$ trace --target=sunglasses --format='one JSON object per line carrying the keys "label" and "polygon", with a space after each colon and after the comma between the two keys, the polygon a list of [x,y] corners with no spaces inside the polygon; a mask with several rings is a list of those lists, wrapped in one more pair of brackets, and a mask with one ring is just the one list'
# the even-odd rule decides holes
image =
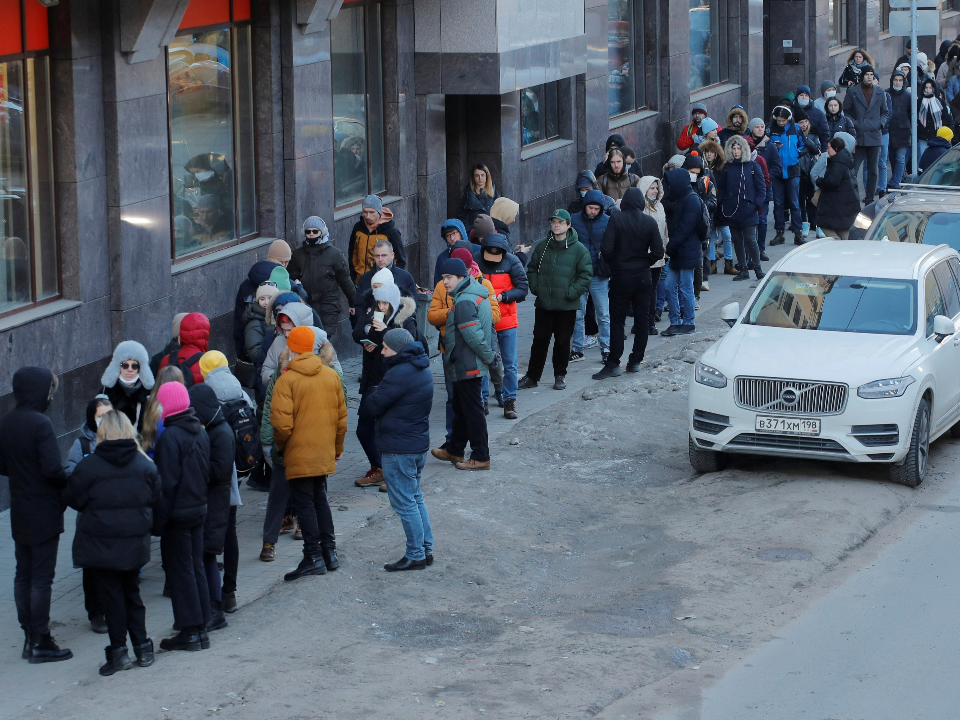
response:
{"label": "sunglasses", "polygon": [[308,229],[305,231],[305,235],[320,235],[321,233],[322,232],[318,229]]}
{"label": "sunglasses", "polygon": [[266,286],[277,287],[277,283],[275,282],[269,281],[265,281],[261,283],[260,282],[260,287]]}
{"label": "sunglasses", "polygon": [[121,368],[125,370],[135,370],[139,371],[140,367],[139,363],[135,362],[121,362]]}

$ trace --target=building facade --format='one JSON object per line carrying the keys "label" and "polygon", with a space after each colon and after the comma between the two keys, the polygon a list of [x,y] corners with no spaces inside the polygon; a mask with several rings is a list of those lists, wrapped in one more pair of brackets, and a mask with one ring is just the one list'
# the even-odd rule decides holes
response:
{"label": "building facade", "polygon": [[[764,115],[777,95],[804,82],[815,88],[824,77],[837,78],[853,45],[870,47],[882,68],[891,66],[903,43],[884,32],[884,0],[176,0],[0,0],[0,413],[13,406],[10,379],[20,365],[50,366],[63,380],[50,413],[65,445],[82,421],[85,404],[99,389],[100,374],[118,341],[135,338],[155,353],[167,342],[174,313],[198,310],[212,319],[212,345],[232,357],[231,316],[237,286],[276,237],[298,245],[302,221],[312,214],[326,219],[335,243],[345,251],[364,194],[380,194],[405,239],[408,268],[422,285],[429,288],[441,221],[455,214],[472,165],[487,165],[500,192],[522,206],[514,238],[532,243],[544,235],[549,212],[570,202],[576,173],[601,161],[607,136],[618,132],[635,151],[645,173],[658,174],[695,102],[703,102],[722,126],[729,108],[741,103],[751,117]],[[945,8],[942,33],[951,38],[960,28],[960,13]],[[357,351],[341,332],[339,352],[349,355]],[[923,38],[924,50],[935,52],[936,38]]]}

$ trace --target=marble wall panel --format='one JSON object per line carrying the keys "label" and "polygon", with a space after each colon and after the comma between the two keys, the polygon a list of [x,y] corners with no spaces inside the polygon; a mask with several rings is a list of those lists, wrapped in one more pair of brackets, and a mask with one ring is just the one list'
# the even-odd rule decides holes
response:
{"label": "marble wall panel", "polygon": [[[130,339],[138,341],[145,346],[150,353],[155,353],[161,350],[170,339],[172,318],[176,313],[187,311],[168,293],[163,297],[121,311],[113,310],[110,314],[110,330],[115,341]],[[232,343],[228,343],[227,348],[232,347]]]}
{"label": "marble wall panel", "polygon": [[253,69],[255,126],[260,133],[282,132],[283,90],[281,75],[282,67],[279,50],[281,33],[280,27],[276,25],[262,27],[254,27],[252,35],[254,59]]}
{"label": "marble wall panel", "polygon": [[436,94],[417,95],[417,125],[416,130],[417,152],[417,174],[422,175],[431,175],[445,171],[446,163],[446,135],[445,112],[445,96]]}
{"label": "marble wall panel", "polygon": [[281,46],[282,60],[284,67],[292,67],[312,64],[329,61],[331,53],[329,23],[318,23],[318,31],[304,34],[295,19],[295,4],[291,2],[282,2],[280,15],[281,29]]}
{"label": "marble wall panel", "polygon": [[588,8],[584,14],[584,20],[587,64],[586,73],[588,79],[602,77],[606,78],[608,74],[608,41],[607,18],[607,6]]}
{"label": "marble wall panel", "polygon": [[117,102],[105,102],[104,107],[104,133],[108,173],[107,194],[108,204],[114,206],[136,203],[169,193],[169,147],[167,121],[167,98],[166,93]]}
{"label": "marble wall panel", "polygon": [[418,155],[417,140],[417,105],[414,96],[410,96],[410,100],[397,104],[398,113],[399,149],[400,164],[398,177],[399,181],[399,194],[405,197],[416,193],[417,159]]}
{"label": "marble wall panel", "polygon": [[284,112],[283,117],[284,139],[284,157],[288,160],[331,151],[332,142],[331,62],[321,62],[308,65],[300,65],[284,69],[282,79]]}
{"label": "marble wall panel", "polygon": [[258,135],[257,144],[258,184],[258,226],[260,234],[269,237],[283,236],[285,225],[283,135],[280,133]]}
{"label": "marble wall panel", "polygon": [[325,219],[332,218],[334,213],[333,202],[333,151],[284,161],[285,210],[286,228],[285,238],[291,243],[299,240],[301,223],[310,215],[318,215]]}
{"label": "marble wall panel", "polygon": [[109,206],[107,216],[111,297],[111,310],[121,311],[150,302],[170,294],[172,288],[171,273],[171,233],[170,202],[168,194],[120,207]]}
{"label": "marble wall panel", "polygon": [[520,203],[522,189],[520,151],[519,146],[509,149],[505,147],[499,158],[500,167],[497,175],[500,179],[498,187],[502,188],[501,194]]}
{"label": "marble wall panel", "polygon": [[577,172],[577,157],[575,144],[571,144],[521,161],[520,166],[520,193],[512,198],[523,202],[553,190],[571,187]]}
{"label": "marble wall panel", "polygon": [[610,133],[608,115],[609,111],[607,78],[604,76],[587,80],[585,84],[585,105],[584,110],[586,118],[584,145],[583,151],[604,147],[607,137]]}
{"label": "marble wall panel", "polygon": [[86,302],[110,294],[108,241],[103,229],[107,227],[107,207],[105,201],[106,176],[102,176],[77,183],[58,183],[58,212],[61,255],[61,270],[64,296]]}
{"label": "marble wall panel", "polygon": [[441,82],[443,94],[494,94],[499,92],[500,82],[499,57],[496,53],[444,53],[442,60]]}
{"label": "marble wall panel", "polygon": [[565,39],[560,42],[560,62],[561,64],[559,76],[563,78],[581,74],[587,71],[587,40],[585,35],[580,35],[575,37]]}
{"label": "marble wall panel", "polygon": [[441,0],[418,0],[414,3],[415,33],[415,51],[418,55],[422,53],[439,53],[441,49]]}
{"label": "marble wall panel", "polygon": [[104,175],[106,171],[105,158],[102,82],[102,62],[98,55],[69,60],[55,60],[52,65],[54,132],[57,144],[54,158],[57,176],[60,181],[80,181]]}
{"label": "marble wall panel", "polygon": [[51,9],[48,16],[51,36],[51,50],[54,57],[60,59],[70,58],[77,59],[100,56],[102,52],[101,25],[102,21],[100,0],[72,0],[68,3],[63,3]]}
{"label": "marble wall panel", "polygon": [[[446,205],[446,173],[435,174],[418,176],[418,232],[420,251],[420,266],[432,273],[430,258],[435,258],[445,246],[439,232],[439,228],[448,216]],[[432,276],[423,275],[421,284],[432,281]]]}
{"label": "marble wall panel", "polygon": [[399,101],[413,100],[415,92],[415,61],[414,57],[415,31],[414,3],[397,5],[395,22],[396,26],[397,48],[395,59],[396,67],[396,85],[395,92]]}
{"label": "marble wall panel", "polygon": [[112,101],[120,102],[167,92],[167,77],[165,52],[161,52],[152,60],[129,64],[120,51],[119,13],[117,4],[124,0],[104,0],[101,13],[104,97]]}
{"label": "marble wall panel", "polygon": [[441,76],[442,60],[443,56],[439,53],[417,52],[414,57],[415,79],[416,92],[420,94],[429,93],[440,93],[442,88]]}
{"label": "marble wall panel", "polygon": [[440,50],[445,53],[497,53],[496,3],[491,2],[477,2],[473,0],[441,0]]}

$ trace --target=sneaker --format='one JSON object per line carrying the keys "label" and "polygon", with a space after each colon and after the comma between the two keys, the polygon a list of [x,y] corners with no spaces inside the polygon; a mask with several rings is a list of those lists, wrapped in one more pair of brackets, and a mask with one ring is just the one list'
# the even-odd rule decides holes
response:
{"label": "sneaker", "polygon": [[238,611],[238,606],[235,592],[222,592],[222,597],[223,609],[225,613],[234,613]]}
{"label": "sneaker", "polygon": [[592,375],[592,379],[597,380],[602,380],[619,376],[623,373],[618,365],[611,365],[607,364],[598,372]]}
{"label": "sneaker", "polygon": [[265,562],[274,561],[275,559],[275,543],[270,543],[264,542],[260,555],[260,560]]}
{"label": "sneaker", "polygon": [[804,239],[806,238],[810,230],[810,222],[803,222],[801,226],[801,232]]}
{"label": "sneaker", "polygon": [[364,476],[356,480],[354,484],[358,487],[365,487],[373,485],[379,485],[379,483],[383,481],[383,473],[382,468],[371,468]]}
{"label": "sneaker", "polygon": [[445,449],[447,448],[440,446],[442,447],[430,449],[432,456],[438,460],[451,462],[455,464],[464,460],[464,456],[457,456],[450,453]]}
{"label": "sneaker", "polygon": [[660,332],[660,335],[664,337],[671,337],[678,334],[678,330],[681,326],[671,324],[668,328]]}
{"label": "sneaker", "polygon": [[504,411],[503,415],[505,419],[509,419],[514,420],[518,419],[518,415],[515,409],[515,400],[511,399],[506,399],[503,406]]}
{"label": "sneaker", "polygon": [[553,389],[558,390],[566,390],[565,376],[556,376],[554,386],[553,384]]}
{"label": "sneaker", "polygon": [[534,380],[525,375],[518,381],[518,389],[526,389],[538,387],[538,381]]}
{"label": "sneaker", "polygon": [[601,362],[605,364],[607,363],[610,354],[609,350],[602,350],[601,353]]}
{"label": "sneaker", "polygon": [[576,362],[584,360],[584,353],[582,352],[574,351],[570,353],[569,362]]}
{"label": "sneaker", "polygon": [[302,536],[302,532],[299,523],[297,523],[295,531],[293,536],[293,540],[298,541],[302,541],[303,537]]}
{"label": "sneaker", "polygon": [[755,267],[754,270],[756,279],[759,280],[763,279],[765,276],[765,274],[760,267]]}
{"label": "sneaker", "polygon": [[[816,235],[817,239],[826,238],[826,236],[824,232],[821,228],[818,227],[816,231]],[[762,256],[761,259],[765,259]]]}
{"label": "sneaker", "polygon": [[677,335],[685,335],[692,334],[696,331],[695,325],[691,324],[686,324],[678,326]]}
{"label": "sneaker", "polygon": [[384,480],[382,483],[381,481],[379,488],[379,492],[387,493],[388,492],[387,488],[387,484]]}
{"label": "sneaker", "polygon": [[708,291],[710,290],[709,283],[708,281],[703,281],[701,284],[701,291]]}
{"label": "sneaker", "polygon": [[[768,262],[770,258],[765,254],[766,253],[761,251],[759,256],[761,261]],[[818,233],[820,232],[818,228]],[[817,236],[820,237],[820,235]]]}
{"label": "sneaker", "polygon": [[660,334],[658,330],[655,325],[651,325],[648,330],[648,335],[651,336],[655,336]]}
{"label": "sneaker", "polygon": [[748,280],[749,276],[748,271],[745,269],[738,274],[733,278],[733,281],[739,281]]}
{"label": "sneaker", "polygon": [[700,310],[699,298],[695,302],[694,310]]}
{"label": "sneaker", "polygon": [[583,350],[590,349],[595,347],[599,344],[599,340],[597,336],[586,336],[583,345]]}

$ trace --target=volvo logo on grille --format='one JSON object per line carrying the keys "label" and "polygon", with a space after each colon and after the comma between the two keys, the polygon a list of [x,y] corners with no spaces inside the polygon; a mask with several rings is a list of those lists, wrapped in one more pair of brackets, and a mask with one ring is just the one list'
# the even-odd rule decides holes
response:
{"label": "volvo logo on grille", "polygon": [[780,394],[780,398],[783,403],[788,406],[792,406],[797,403],[799,395],[796,389],[789,387],[782,390]]}

